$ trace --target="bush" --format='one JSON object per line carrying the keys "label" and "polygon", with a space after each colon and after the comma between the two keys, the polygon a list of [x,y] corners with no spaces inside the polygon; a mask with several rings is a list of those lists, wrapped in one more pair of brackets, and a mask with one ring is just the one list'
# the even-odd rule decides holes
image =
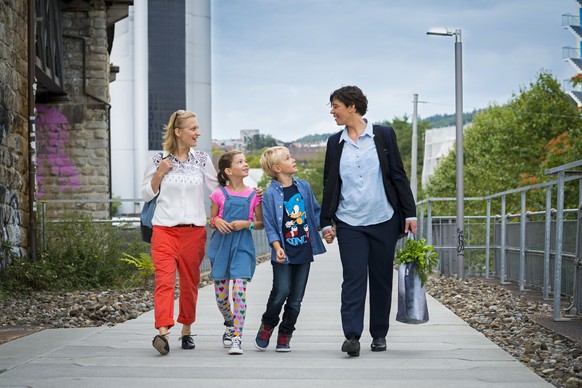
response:
{"label": "bush", "polygon": [[139,286],[148,286],[153,284],[154,277],[154,273],[155,269],[153,264],[152,259],[150,254],[142,253],[137,257],[124,253],[121,259],[124,262],[136,267],[137,272],[132,275],[130,279],[131,279],[133,283]]}
{"label": "bush", "polygon": [[105,223],[92,223],[89,218],[81,218],[73,213],[57,223],[47,223],[45,234],[46,249],[39,251],[39,260],[17,259],[0,274],[0,288],[7,292],[22,292],[44,290],[52,291],[63,290],[81,290],[125,287],[127,282],[136,271],[134,267],[120,260],[125,252],[136,255],[144,251],[144,243],[139,240],[138,233],[134,231],[130,234],[122,228]]}

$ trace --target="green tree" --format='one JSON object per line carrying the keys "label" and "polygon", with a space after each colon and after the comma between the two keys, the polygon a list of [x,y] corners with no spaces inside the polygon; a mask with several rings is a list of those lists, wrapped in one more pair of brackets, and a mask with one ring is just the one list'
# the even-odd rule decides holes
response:
{"label": "green tree", "polygon": [[[581,143],[580,132],[582,122],[576,108],[571,103],[568,96],[561,91],[559,83],[548,73],[542,72],[534,82],[514,96],[509,103],[501,106],[492,106],[479,112],[475,117],[471,126],[465,130],[464,141],[464,181],[465,197],[479,197],[552,179],[544,175],[544,169],[557,165],[573,161],[580,157],[571,145]],[[455,197],[456,155],[454,148],[444,159],[436,171],[427,189],[427,197]],[[544,201],[542,191],[528,194],[528,206],[536,207]],[[520,196],[508,197],[507,212],[517,212],[520,208]],[[485,204],[466,203],[467,212],[483,212]],[[555,157],[557,152],[565,148],[568,152],[561,152],[559,159]],[[454,204],[445,210],[450,214]]]}
{"label": "green tree", "polygon": [[[411,179],[412,151],[412,124],[406,115],[401,118],[396,117],[391,121],[385,121],[380,124],[385,125],[393,126],[397,138],[398,146],[407,176]],[[418,198],[422,198],[420,185],[422,174],[424,155],[425,134],[426,130],[430,128],[430,123],[426,120],[417,120],[417,175],[418,189],[419,193]]]}
{"label": "green tree", "polygon": [[298,170],[297,177],[306,180],[310,185],[319,204],[321,205],[322,201],[323,193],[323,172],[324,166],[325,150],[323,150],[318,152],[318,154],[316,158],[312,160],[302,162],[302,164]]}

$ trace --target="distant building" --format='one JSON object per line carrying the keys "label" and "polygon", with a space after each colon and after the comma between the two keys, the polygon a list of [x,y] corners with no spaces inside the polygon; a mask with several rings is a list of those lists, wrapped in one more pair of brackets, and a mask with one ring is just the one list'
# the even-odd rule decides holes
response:
{"label": "distant building", "polygon": [[575,47],[563,47],[563,59],[572,65],[576,73],[569,81],[576,87],[576,90],[571,90],[567,92],[571,99],[575,102],[579,109],[582,108],[582,59],[581,55],[582,43],[582,28],[580,22],[582,14],[582,4],[580,1],[576,1],[578,8],[578,15],[566,14],[562,14],[562,24],[564,28],[568,30],[574,35],[576,42]]}
{"label": "distant building", "polygon": [[195,112],[203,135],[199,139],[197,149],[211,152],[211,42],[210,38],[211,8],[210,0],[149,0],[136,2],[129,9],[129,16],[115,24],[115,39],[111,54],[112,61],[120,67],[116,82],[111,86],[111,165],[112,195],[125,199],[136,199],[136,202],[123,202],[120,210],[121,214],[139,213],[141,206],[141,186],[146,164],[153,153],[161,151],[165,126],[173,111],[184,109]]}
{"label": "distant building", "polygon": [[[437,167],[453,148],[456,140],[456,126],[450,126],[448,127],[438,128],[426,130],[425,135],[425,145],[421,183],[422,189],[426,188]],[[465,124],[463,130],[464,130],[471,124]]]}
{"label": "distant building", "polygon": [[249,139],[251,139],[255,136],[259,136],[260,134],[260,130],[258,129],[245,129],[240,131],[240,137],[243,142],[245,142]]}

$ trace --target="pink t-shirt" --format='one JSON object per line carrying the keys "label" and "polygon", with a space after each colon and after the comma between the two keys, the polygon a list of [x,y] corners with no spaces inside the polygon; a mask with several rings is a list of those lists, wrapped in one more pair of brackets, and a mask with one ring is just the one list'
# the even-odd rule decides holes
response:
{"label": "pink t-shirt", "polygon": [[[224,194],[220,188],[212,193],[209,197],[219,208],[218,217],[222,218],[224,206],[225,198]],[[255,207],[261,203],[260,198],[255,195],[252,199],[250,205],[248,221],[254,221],[254,211]],[[230,196],[234,196],[247,198],[253,190],[252,188],[248,188],[248,189],[242,192],[234,192],[230,190],[228,186],[226,186],[225,189]]]}

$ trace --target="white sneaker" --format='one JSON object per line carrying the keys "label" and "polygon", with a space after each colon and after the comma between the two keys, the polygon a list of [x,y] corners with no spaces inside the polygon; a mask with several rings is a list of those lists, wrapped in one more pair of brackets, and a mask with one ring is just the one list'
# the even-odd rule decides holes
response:
{"label": "white sneaker", "polygon": [[232,340],[235,336],[235,330],[234,326],[227,326],[223,335],[222,340],[223,344],[225,348],[228,348],[232,346]]}
{"label": "white sneaker", "polygon": [[228,352],[229,354],[234,355],[238,355],[243,354],[243,350],[241,344],[241,340],[239,336],[234,336],[232,339],[232,344]]}

